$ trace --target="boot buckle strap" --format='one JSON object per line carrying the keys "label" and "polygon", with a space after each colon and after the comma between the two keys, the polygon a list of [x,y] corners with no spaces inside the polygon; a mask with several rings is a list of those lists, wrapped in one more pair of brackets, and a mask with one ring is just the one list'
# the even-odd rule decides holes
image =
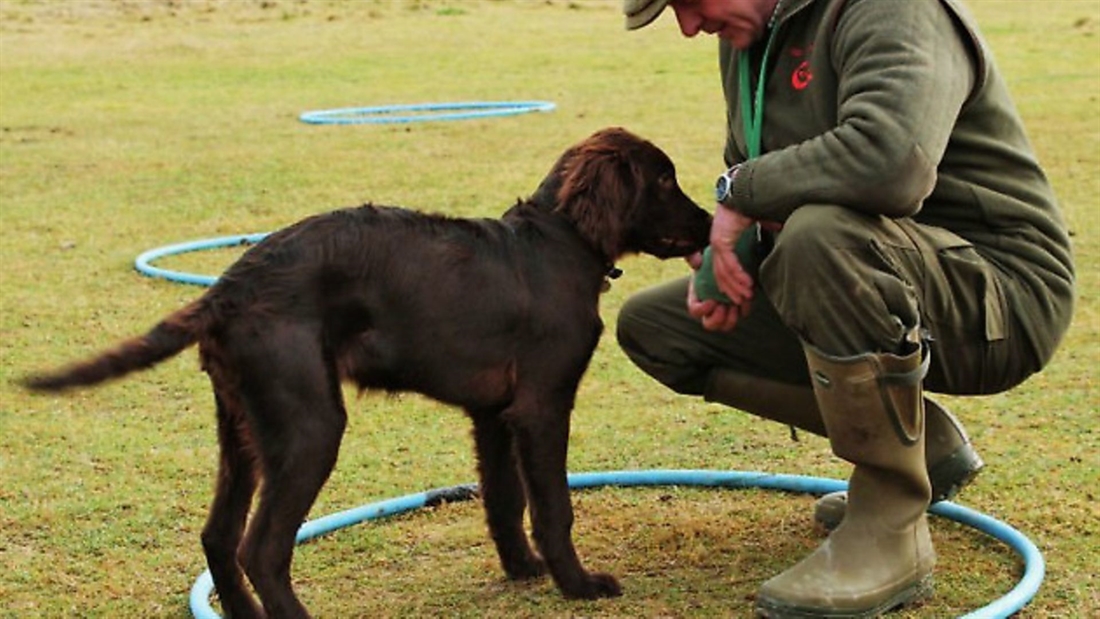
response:
{"label": "boot buckle strap", "polygon": [[916,394],[918,410],[912,421],[912,427],[907,427],[902,419],[891,395],[890,387],[910,387],[919,386],[928,372],[931,359],[931,351],[926,340],[922,338],[920,351],[921,361],[917,367],[907,372],[885,373],[878,378],[883,388],[880,391],[887,415],[900,441],[907,447],[915,445],[923,435],[923,402],[919,388]]}

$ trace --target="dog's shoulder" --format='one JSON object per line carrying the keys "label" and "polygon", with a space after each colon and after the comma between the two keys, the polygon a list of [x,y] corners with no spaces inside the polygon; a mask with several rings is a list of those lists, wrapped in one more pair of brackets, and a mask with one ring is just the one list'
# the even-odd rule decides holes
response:
{"label": "dog's shoulder", "polygon": [[501,217],[501,222],[511,230],[519,242],[534,244],[553,244],[563,247],[570,246],[587,247],[577,232],[575,225],[560,213],[549,207],[530,200],[520,200]]}

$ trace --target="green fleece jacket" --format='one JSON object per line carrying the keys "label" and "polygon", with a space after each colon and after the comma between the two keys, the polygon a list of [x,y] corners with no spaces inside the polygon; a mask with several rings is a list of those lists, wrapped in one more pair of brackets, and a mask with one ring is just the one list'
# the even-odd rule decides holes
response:
{"label": "green fleece jacket", "polygon": [[[732,204],[749,217],[780,222],[804,204],[833,204],[894,218],[906,217],[951,231],[967,241],[1009,281],[1009,306],[1039,358],[1048,359],[1068,325],[1073,303],[1073,266],[1068,233],[1050,185],[1038,163],[1005,84],[971,16],[955,0],[782,0],[766,73],[761,157],[747,162],[740,102],[737,51],[723,40],[720,49],[720,66],[728,107],[727,165],[744,162],[734,180]],[[758,74],[763,40],[748,52],[754,76]]]}

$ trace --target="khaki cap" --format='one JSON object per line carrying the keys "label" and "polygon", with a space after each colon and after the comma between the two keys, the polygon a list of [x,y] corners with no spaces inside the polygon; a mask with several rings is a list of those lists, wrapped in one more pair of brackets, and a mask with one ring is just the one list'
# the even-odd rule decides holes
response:
{"label": "khaki cap", "polygon": [[669,0],[623,0],[623,12],[625,16],[626,26],[627,30],[632,30],[642,28],[655,20],[662,12],[669,2]]}

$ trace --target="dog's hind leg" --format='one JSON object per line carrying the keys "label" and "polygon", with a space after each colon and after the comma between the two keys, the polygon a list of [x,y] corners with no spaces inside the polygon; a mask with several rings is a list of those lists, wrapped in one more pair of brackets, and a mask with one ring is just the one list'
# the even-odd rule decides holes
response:
{"label": "dog's hind leg", "polygon": [[254,445],[263,472],[257,507],[249,523],[241,553],[242,564],[268,615],[273,618],[298,618],[310,616],[293,591],[290,570],[297,531],[335,465],[346,422],[346,414],[334,364],[325,361],[318,337],[300,332],[275,331],[269,331],[264,344],[255,343],[244,379],[244,397],[253,419]]}
{"label": "dog's hind leg", "polygon": [[498,409],[484,411],[467,411],[474,422],[474,436],[478,460],[479,490],[486,513],[487,524],[498,553],[503,568],[508,578],[515,580],[529,579],[541,576],[546,572],[545,563],[532,551],[525,532],[523,520],[526,503],[525,492],[514,453],[512,432],[502,420]]}
{"label": "dog's hind leg", "polygon": [[515,437],[516,452],[524,478],[532,520],[532,536],[556,583],[564,595],[570,598],[591,599],[621,595],[621,587],[611,574],[587,572],[582,566],[572,541],[571,533],[574,517],[566,471],[567,449],[569,430],[570,405],[566,404],[554,406],[548,397],[535,396],[526,405],[516,402],[504,414]]}
{"label": "dog's hind leg", "polygon": [[265,616],[249,591],[236,558],[256,485],[256,478],[252,458],[246,451],[247,432],[244,427],[240,403],[233,398],[220,395],[227,392],[217,386],[218,379],[214,377],[220,452],[220,462],[215,494],[202,535],[202,544],[221,605],[227,616],[239,619],[261,618]]}

